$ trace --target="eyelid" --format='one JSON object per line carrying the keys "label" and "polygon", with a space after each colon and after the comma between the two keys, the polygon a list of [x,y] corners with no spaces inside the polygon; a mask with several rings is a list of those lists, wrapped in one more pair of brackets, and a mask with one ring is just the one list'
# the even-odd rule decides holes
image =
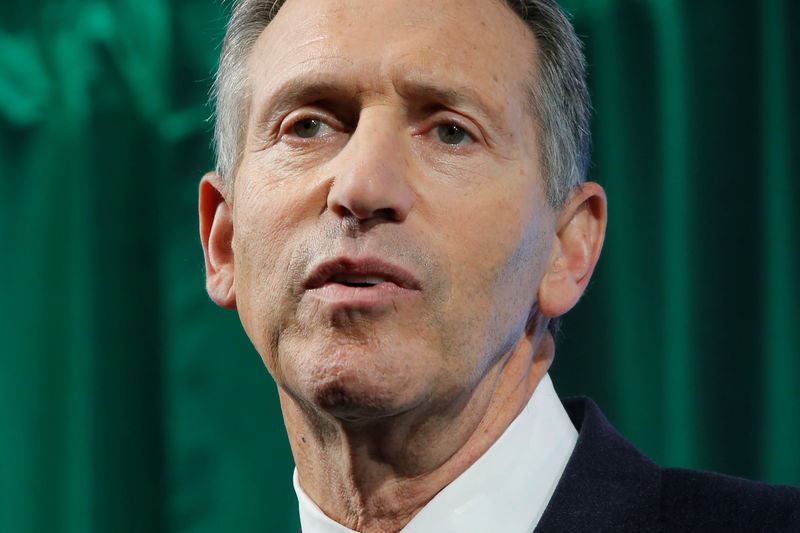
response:
{"label": "eyelid", "polygon": [[[470,138],[473,143],[478,142],[484,142],[483,130],[470,119],[463,117],[459,114],[451,112],[436,113],[431,120],[430,125],[426,130],[426,134],[431,135],[436,133],[436,128],[442,125],[451,124],[463,129]],[[460,145],[451,145],[455,147]]]}
{"label": "eyelid", "polygon": [[310,139],[322,137],[329,135],[333,132],[338,132],[343,131],[344,127],[341,122],[328,112],[312,107],[305,107],[307,108],[296,109],[285,116],[281,121],[278,127],[278,133],[281,138],[288,135],[294,138],[300,138],[293,134],[291,130],[295,125],[304,120],[312,119],[317,120],[323,125],[331,129],[332,132],[323,134],[316,137],[308,138]]}

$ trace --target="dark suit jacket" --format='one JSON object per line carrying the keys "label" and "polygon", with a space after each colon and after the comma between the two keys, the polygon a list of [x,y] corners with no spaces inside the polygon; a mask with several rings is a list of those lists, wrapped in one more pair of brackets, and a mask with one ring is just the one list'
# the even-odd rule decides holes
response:
{"label": "dark suit jacket", "polygon": [[577,444],[553,496],[534,533],[569,532],[609,532],[620,533],[667,532],[740,533],[761,532],[800,533],[800,488],[771,485],[713,473],[671,468],[661,468],[618,434],[591,400],[584,398],[565,399],[564,405],[579,434]]}
{"label": "dark suit jacket", "polygon": [[587,398],[572,398],[564,401],[564,405],[579,434],[577,443],[560,481],[534,533],[660,533],[683,532],[708,533],[800,533],[800,488],[765,484],[719,474],[672,468],[661,468],[615,431],[595,404]]}

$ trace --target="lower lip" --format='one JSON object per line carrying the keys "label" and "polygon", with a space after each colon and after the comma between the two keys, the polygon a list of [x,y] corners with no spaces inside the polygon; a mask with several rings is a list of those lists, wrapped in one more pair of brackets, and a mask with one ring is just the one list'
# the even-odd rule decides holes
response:
{"label": "lower lip", "polygon": [[334,283],[327,283],[321,287],[309,290],[308,293],[323,302],[343,307],[360,307],[364,308],[378,306],[418,294],[418,290],[407,289],[390,282],[384,282],[368,287],[357,287]]}

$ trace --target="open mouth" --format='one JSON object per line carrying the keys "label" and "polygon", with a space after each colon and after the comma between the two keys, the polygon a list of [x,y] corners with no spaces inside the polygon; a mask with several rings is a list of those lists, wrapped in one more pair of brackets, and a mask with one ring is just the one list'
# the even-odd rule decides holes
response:
{"label": "open mouth", "polygon": [[305,290],[313,290],[328,286],[337,286],[355,288],[389,287],[394,286],[399,289],[410,290],[420,290],[420,283],[414,276],[404,269],[396,265],[374,258],[359,259],[339,258],[331,261],[327,261],[320,264],[313,269],[303,284]]}
{"label": "open mouth", "polygon": [[359,288],[372,287],[386,281],[384,277],[380,276],[372,275],[344,274],[337,274],[329,279],[328,283],[335,283],[350,287],[357,287]]}

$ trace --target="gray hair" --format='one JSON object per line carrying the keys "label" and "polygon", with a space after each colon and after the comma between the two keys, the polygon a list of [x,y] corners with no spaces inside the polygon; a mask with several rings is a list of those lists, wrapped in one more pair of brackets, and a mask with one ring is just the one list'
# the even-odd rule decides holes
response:
{"label": "gray hair", "polygon": [[[542,170],[548,202],[555,208],[561,207],[585,179],[588,165],[591,136],[589,128],[590,104],[585,79],[585,63],[581,44],[565,14],[554,0],[505,0],[506,4],[525,22],[534,34],[539,49],[534,76],[529,87],[531,108],[540,134],[540,151],[542,155]],[[223,181],[227,195],[232,192],[233,177],[242,157],[251,102],[251,93],[246,70],[248,60],[257,39],[276,14],[285,0],[235,0],[223,44],[219,65],[212,92],[216,118],[214,136],[217,158],[217,171]]]}

